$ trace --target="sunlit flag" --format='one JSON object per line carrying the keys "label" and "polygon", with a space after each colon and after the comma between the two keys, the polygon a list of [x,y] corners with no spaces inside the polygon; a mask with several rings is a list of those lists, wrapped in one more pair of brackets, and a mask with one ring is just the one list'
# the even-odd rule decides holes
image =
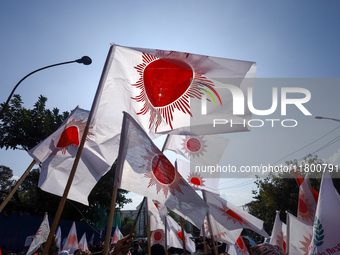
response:
{"label": "sunlit flag", "polygon": [[[242,228],[233,230],[229,230],[219,223],[210,215],[210,222],[213,234],[214,234],[214,240],[219,242],[226,243],[233,245],[235,244],[243,229]],[[211,235],[210,230],[208,224],[207,218],[205,218],[204,222],[204,226],[205,227],[201,228],[200,236],[203,236],[203,232],[207,238],[211,238]]]}
{"label": "sunlit flag", "polygon": [[117,243],[119,239],[120,240],[122,237],[123,239],[123,236],[121,232],[118,227],[117,225],[116,227],[112,237],[111,244]]}
{"label": "sunlit flag", "polygon": [[[164,229],[164,224],[161,218],[162,217],[163,217],[167,214],[167,210],[165,206],[160,204],[160,203],[154,200],[150,199],[147,198],[148,212],[148,214],[150,218],[150,230],[153,231],[159,229]],[[163,216],[161,216],[161,213],[159,209],[160,207],[164,208],[165,207],[165,212],[162,213]]]}
{"label": "sunlit flag", "polygon": [[[207,177],[201,173],[193,170],[195,166],[195,165],[187,161],[180,159],[176,159],[175,165],[177,170],[188,183],[196,190],[206,190],[214,193],[219,194],[218,188],[219,182],[220,173],[215,173],[209,177]],[[192,170],[190,169],[193,168]]]}
{"label": "sunlit flag", "polygon": [[69,250],[69,253],[71,254],[75,253],[73,252],[78,249],[78,241],[76,227],[75,222],[73,222],[72,226],[69,233],[63,248],[63,250]]}
{"label": "sunlit flag", "polygon": [[289,252],[290,254],[299,255],[308,255],[309,253],[309,248],[311,241],[312,237],[313,227],[308,224],[300,219],[299,219],[293,215],[288,212],[289,222],[289,233],[287,233],[289,236]]}
{"label": "sunlit flag", "polygon": [[55,235],[56,241],[56,246],[59,247],[60,251],[62,249],[61,244],[61,228],[60,225],[57,229],[56,236]]}
{"label": "sunlit flag", "polygon": [[243,236],[239,236],[235,244],[230,246],[228,250],[228,254],[231,255],[249,255],[248,249],[247,248],[242,237]]}
{"label": "sunlit flag", "polygon": [[309,178],[307,173],[304,180],[302,183],[299,188],[299,197],[298,208],[297,217],[310,225],[313,225],[315,214],[316,208],[316,204],[312,191],[312,189]]}
{"label": "sunlit flag", "polygon": [[[62,196],[71,171],[86,124],[89,115],[89,111],[76,107],[71,114],[55,132],[35,147],[28,152],[37,162],[42,163],[41,173],[39,178],[39,182],[38,186],[43,190],[56,195]],[[88,196],[95,185],[104,173],[109,170],[115,159],[111,155],[113,147],[111,139],[100,137],[99,133],[91,126],[87,136],[79,162],[68,196],[69,199],[88,205]]]}
{"label": "sunlit flag", "polygon": [[265,237],[269,237],[269,235],[264,231],[263,226],[263,221],[246,212],[219,196],[215,194],[205,191],[206,197],[206,201],[209,206],[209,210],[210,214],[213,218],[227,229],[231,230],[243,228],[250,229],[261,235]]}
{"label": "sunlit flag", "polygon": [[336,254],[340,252],[340,248],[339,246],[340,240],[340,231],[339,233],[340,225],[340,198],[338,193],[334,186],[332,179],[329,172],[328,167],[323,175],[320,188],[319,195],[315,217],[313,227],[313,231],[311,245],[309,254]]}
{"label": "sunlit flag", "polygon": [[192,253],[195,252],[196,248],[195,249],[195,244],[189,237],[186,232],[182,233],[181,227],[172,217],[168,216],[166,216],[167,222],[167,243],[169,247],[173,247],[182,249],[183,247],[183,234],[186,246],[186,250],[187,250]]}
{"label": "sunlit flag", "polygon": [[50,229],[48,219],[48,215],[46,212],[45,215],[41,224],[35,235],[33,240],[27,252],[27,255],[30,255],[34,253],[47,239],[50,232]]}
{"label": "sunlit flag", "polygon": [[283,250],[286,251],[286,234],[287,236],[286,229],[286,224],[283,223],[280,219],[280,215],[279,211],[276,211],[276,216],[273,227],[270,242],[270,244],[277,245]]}
{"label": "sunlit flag", "polygon": [[164,149],[173,151],[178,154],[183,156],[188,159],[192,163],[199,165],[208,166],[215,165],[219,163],[224,152],[229,142],[229,140],[219,135],[203,135],[199,136],[177,135],[169,135],[164,146]]}
{"label": "sunlit flag", "polygon": [[89,250],[86,238],[86,234],[85,232],[79,242],[78,247],[78,248],[82,250],[82,251],[89,252]]}
{"label": "sunlit flag", "polygon": [[125,113],[123,123],[120,150],[116,171],[115,186],[141,195],[156,200],[194,224],[199,227],[202,226],[204,218],[208,210],[208,206],[202,199],[182,177],[170,162],[157,147],[131,116]]}
{"label": "sunlit flag", "polygon": [[165,236],[164,229],[157,229],[152,231],[151,240],[151,246],[155,244],[160,244],[164,246],[165,246]]}

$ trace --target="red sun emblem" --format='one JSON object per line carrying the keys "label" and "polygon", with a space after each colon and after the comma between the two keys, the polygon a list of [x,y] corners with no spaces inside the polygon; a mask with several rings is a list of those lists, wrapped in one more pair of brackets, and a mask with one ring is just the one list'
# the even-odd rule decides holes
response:
{"label": "red sun emblem", "polygon": [[184,137],[186,138],[182,139],[183,143],[181,143],[182,148],[181,149],[188,157],[192,156],[194,158],[196,157],[199,158],[201,154],[203,156],[206,151],[205,148],[209,146],[206,145],[206,140],[202,139],[205,137],[203,136],[186,136]]}
{"label": "red sun emblem", "polygon": [[188,183],[195,188],[206,186],[204,184],[203,176],[202,178],[199,173],[190,173],[187,180],[188,180]]}
{"label": "red sun emblem", "polygon": [[144,115],[150,113],[149,124],[150,129],[153,124],[156,132],[158,127],[164,119],[167,124],[173,129],[172,123],[174,119],[174,115],[175,109],[191,116],[189,98],[202,99],[203,91],[208,92],[211,96],[211,93],[205,89],[209,89],[215,93],[222,105],[220,97],[214,88],[214,83],[204,76],[194,70],[187,60],[191,55],[187,53],[157,51],[156,56],[143,53],[142,58],[143,62],[135,67],[140,76],[136,84],[131,85],[141,90],[139,95],[131,98],[136,101],[144,104],[138,113]]}
{"label": "red sun emblem", "polygon": [[299,195],[298,210],[298,217],[310,224],[312,224],[314,219],[315,211],[316,208],[313,205],[308,198],[307,199],[304,193],[303,193]]}
{"label": "red sun emblem", "polygon": [[71,234],[67,240],[67,244],[72,247],[78,244],[77,237],[75,234],[72,234],[72,236]]}
{"label": "red sun emblem", "polygon": [[[177,236],[181,241],[182,243],[183,239],[183,236],[181,231],[179,230],[176,231]],[[187,239],[185,235],[184,238],[185,243],[187,243]]]}
{"label": "red sun emblem", "polygon": [[[79,142],[84,132],[87,120],[87,119],[82,118],[84,119],[77,120],[77,121],[73,119],[67,123],[64,130],[60,136],[57,144],[55,149],[52,152],[49,157],[53,156],[54,155],[59,151],[61,151],[63,155],[64,154],[66,153],[68,146],[73,146],[77,147],[79,146]],[[89,131],[88,132],[88,136],[91,135],[95,135]],[[94,127],[90,127],[91,130]]]}
{"label": "red sun emblem", "polygon": [[161,244],[164,242],[164,231],[162,229],[158,229],[152,232],[152,234],[151,239],[152,243],[156,243]]}
{"label": "red sun emblem", "polygon": [[158,154],[154,151],[150,151],[147,149],[148,154],[146,156],[142,156],[145,160],[147,164],[139,167],[148,170],[150,170],[143,176],[150,179],[148,186],[148,188],[151,186],[156,185],[156,193],[158,194],[161,189],[167,199],[169,191],[173,196],[176,196],[176,191],[183,194],[180,185],[184,186],[188,185],[183,179],[168,159],[162,154]]}
{"label": "red sun emblem", "polygon": [[298,249],[302,250],[304,252],[303,255],[308,255],[310,251],[313,248],[310,246],[311,242],[312,236],[313,235],[309,234],[309,238],[308,238],[304,236],[303,235],[304,241],[300,241],[300,243],[304,246]]}
{"label": "red sun emblem", "polygon": [[240,236],[237,240],[236,242],[238,251],[239,251],[239,254],[244,255],[245,255],[249,254],[248,250],[243,240],[242,236]]}
{"label": "red sun emblem", "polygon": [[[205,218],[204,221],[204,227],[207,238],[208,237],[210,236],[210,232],[207,220],[207,218]],[[224,230],[224,232],[217,233],[217,235],[215,232],[214,237],[219,239],[221,240],[222,238],[227,236],[227,234]]]}
{"label": "red sun emblem", "polygon": [[224,213],[221,215],[226,216],[227,216],[227,220],[233,220],[234,223],[238,222],[239,223],[242,225],[249,225],[243,218],[223,204],[222,203],[222,208],[219,209]]}

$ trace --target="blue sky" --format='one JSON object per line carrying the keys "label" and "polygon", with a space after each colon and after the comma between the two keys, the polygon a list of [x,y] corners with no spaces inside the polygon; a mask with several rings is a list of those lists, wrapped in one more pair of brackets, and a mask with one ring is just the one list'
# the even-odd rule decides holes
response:
{"label": "blue sky", "polygon": [[[89,66],[73,64],[51,68],[32,75],[20,85],[16,92],[22,95],[25,107],[32,108],[41,93],[48,98],[47,109],[56,107],[63,111],[68,111],[79,105],[85,109],[90,109],[109,47],[112,42],[126,46],[182,51],[219,57],[253,61],[257,63],[257,78],[274,78],[271,82],[277,86],[293,86],[305,87],[311,91],[312,99],[306,106],[313,115],[306,117],[295,109],[288,110],[290,115],[284,118],[295,118],[300,122],[296,128],[286,129],[281,127],[253,129],[251,132],[225,135],[230,141],[222,164],[247,165],[256,165],[273,163],[310,143],[335,128],[340,123],[313,119],[317,115],[339,118],[339,82],[328,78],[339,78],[340,5],[339,1],[234,0],[212,1],[86,1],[36,1],[0,1],[0,68],[2,72],[0,79],[0,101],[4,102],[17,82],[23,77],[32,71],[47,65],[77,59],[85,55],[91,56],[93,63]],[[251,200],[251,189],[255,187],[249,179],[226,179],[221,180],[222,195],[238,206]],[[16,176],[20,176],[32,160],[26,152],[0,150],[0,164],[10,167]],[[323,146],[327,142],[339,135],[339,131],[335,131],[328,136],[285,159],[299,159]],[[270,86],[264,86],[264,80],[258,80],[254,87],[255,103],[268,108],[267,97]],[[339,162],[339,144],[336,143],[317,153],[324,160],[332,157],[334,163]],[[142,199],[138,196],[131,208]],[[283,118],[277,113],[271,117]],[[315,78],[307,81],[301,78]]]}

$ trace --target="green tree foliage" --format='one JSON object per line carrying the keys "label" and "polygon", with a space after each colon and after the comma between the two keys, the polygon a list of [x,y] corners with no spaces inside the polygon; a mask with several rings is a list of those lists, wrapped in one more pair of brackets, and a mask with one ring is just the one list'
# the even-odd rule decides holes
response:
{"label": "green tree foliage", "polygon": [[[127,216],[125,216],[122,221],[122,230],[121,228],[123,236],[127,236],[126,235],[130,234],[131,231],[134,223],[134,219],[131,218]],[[134,231],[135,233],[136,229],[135,227]]]}
{"label": "green tree foliage", "polygon": [[12,179],[13,175],[13,171],[9,168],[5,166],[1,165],[0,166],[0,201],[4,200],[7,196],[7,195],[10,191],[14,181]]}
{"label": "green tree foliage", "polygon": [[[42,141],[56,130],[68,116],[69,112],[60,113],[59,109],[55,108],[52,111],[45,108],[47,99],[41,95],[35,104],[33,109],[27,109],[23,107],[23,102],[20,95],[15,94],[11,100],[9,105],[6,110],[4,116],[0,122],[0,148],[11,149],[19,149],[28,151]],[[1,103],[1,110],[3,106]]]}

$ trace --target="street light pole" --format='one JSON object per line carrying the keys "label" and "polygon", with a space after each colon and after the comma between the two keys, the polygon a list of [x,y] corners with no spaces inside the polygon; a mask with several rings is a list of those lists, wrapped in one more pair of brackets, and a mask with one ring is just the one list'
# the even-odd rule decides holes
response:
{"label": "street light pole", "polygon": [[21,82],[31,75],[35,73],[44,69],[45,69],[56,66],[61,65],[72,63],[76,63],[75,62],[84,64],[85,65],[90,65],[92,62],[91,58],[87,56],[84,56],[80,59],[76,59],[78,60],[64,62],[51,65],[38,69],[30,73],[21,79],[16,85],[9,96],[1,111],[0,115],[0,119],[2,119],[4,116],[5,111],[12,96],[14,92]]}
{"label": "street light pole", "polygon": [[340,122],[340,119],[331,118],[319,116],[316,116],[315,119],[325,119],[332,120],[338,122]]}

